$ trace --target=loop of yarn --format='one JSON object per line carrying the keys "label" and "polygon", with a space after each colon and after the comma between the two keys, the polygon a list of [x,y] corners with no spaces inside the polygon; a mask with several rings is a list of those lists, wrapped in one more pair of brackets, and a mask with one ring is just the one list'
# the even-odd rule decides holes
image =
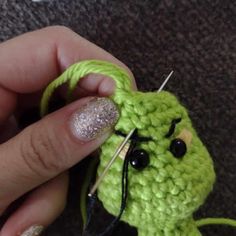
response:
{"label": "loop of yarn", "polygon": [[125,93],[130,92],[131,90],[131,81],[130,77],[126,71],[122,68],[109,62],[96,60],[88,60],[76,63],[68,68],[68,69],[55,80],[49,84],[44,92],[43,96],[41,100],[41,117],[48,113],[48,104],[51,97],[54,91],[60,86],[64,84],[68,83],[68,93],[67,95],[69,100],[80,79],[92,73],[100,74],[112,78],[116,83],[116,89],[115,94],[117,97],[117,101],[123,100]]}

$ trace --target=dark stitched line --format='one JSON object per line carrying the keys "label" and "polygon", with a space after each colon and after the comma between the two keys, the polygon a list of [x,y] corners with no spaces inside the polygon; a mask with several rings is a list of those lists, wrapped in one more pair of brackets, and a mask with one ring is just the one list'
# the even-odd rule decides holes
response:
{"label": "dark stitched line", "polygon": [[[123,164],[122,173],[121,193],[121,197],[120,210],[118,216],[111,222],[103,232],[97,234],[97,236],[104,236],[113,231],[118,224],[121,217],[126,207],[127,200],[128,196],[128,171],[130,156],[135,147],[136,143],[133,139],[134,138],[132,137],[137,135],[137,129],[136,129],[131,138],[131,143],[127,153]],[[88,233],[88,227],[90,223],[93,209],[96,201],[97,199],[96,195],[93,195],[93,196],[89,198],[89,203],[87,213],[88,211],[88,219],[87,224],[83,233],[84,236],[88,234],[85,233]]]}
{"label": "dark stitched line", "polygon": [[[105,230],[101,233],[96,236],[104,236],[113,231],[118,224],[121,217],[125,209],[127,201],[128,195],[128,169],[129,165],[130,155],[135,147],[135,143],[132,139],[132,136],[131,139],[131,144],[125,158],[123,166],[122,175],[122,186],[121,203],[120,210],[118,215]],[[137,129],[134,133],[135,136],[137,132]]]}
{"label": "dark stitched line", "polygon": [[[142,137],[138,136],[137,132],[134,132],[134,133],[130,139],[131,140],[137,142],[145,142],[152,141],[153,139],[149,137]],[[120,136],[125,137],[128,135],[120,131],[115,131],[115,134]]]}
{"label": "dark stitched line", "polygon": [[170,128],[168,132],[165,136],[167,138],[169,138],[174,132],[176,127],[176,123],[177,125],[181,120],[181,118],[179,118],[172,120],[172,122]]}

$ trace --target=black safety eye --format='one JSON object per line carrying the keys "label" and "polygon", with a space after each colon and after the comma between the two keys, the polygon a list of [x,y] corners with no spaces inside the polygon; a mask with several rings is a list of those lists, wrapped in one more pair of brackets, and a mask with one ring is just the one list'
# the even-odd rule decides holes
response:
{"label": "black safety eye", "polygon": [[135,149],[130,155],[130,162],[131,166],[137,170],[143,170],[147,165],[148,167],[149,161],[149,155],[145,150],[141,149]]}
{"label": "black safety eye", "polygon": [[180,158],[184,156],[187,150],[187,148],[186,144],[182,139],[178,138],[177,138],[173,140],[172,141],[170,145],[170,151],[176,158]]}

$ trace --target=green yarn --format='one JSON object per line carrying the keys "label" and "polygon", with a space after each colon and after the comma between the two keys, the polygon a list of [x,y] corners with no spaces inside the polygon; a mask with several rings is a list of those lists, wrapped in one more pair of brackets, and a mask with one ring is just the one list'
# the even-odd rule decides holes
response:
{"label": "green yarn", "polygon": [[206,219],[201,219],[196,221],[196,224],[199,228],[200,227],[208,225],[227,225],[231,226],[236,227],[236,220],[234,220],[227,218],[204,218]]}
{"label": "green yarn", "polygon": [[79,63],[74,64],[55,80],[49,84],[45,91],[44,90],[43,96],[41,100],[41,111],[40,109],[41,117],[48,113],[48,104],[51,97],[54,91],[59,87],[64,84],[68,84],[68,100],[69,100],[80,79],[91,73],[101,74],[105,76],[109,76],[116,81],[116,90],[120,95],[121,100],[123,100],[122,94],[127,92],[131,90],[131,81],[127,72],[123,69],[118,66],[111,63],[95,60],[84,61]]}
{"label": "green yarn", "polygon": [[[138,228],[139,236],[190,235],[200,235],[192,218],[193,212],[198,209],[200,205],[204,203],[206,197],[211,190],[215,179],[215,175],[212,161],[206,149],[198,137],[192,125],[185,108],[179,104],[178,100],[174,96],[167,92],[155,93],[149,93],[133,92],[122,105],[121,116],[115,128],[127,134],[132,128],[137,127],[140,136],[153,138],[153,141],[140,143],[139,147],[147,151],[150,156],[150,164],[142,171],[138,171],[129,166],[129,195],[126,209],[121,219]],[[112,166],[99,187],[98,192],[98,196],[103,203],[105,208],[113,215],[118,215],[121,192],[121,176],[123,160],[119,158]],[[191,143],[187,148],[187,152],[182,159],[176,159],[169,150],[171,140],[178,136],[183,129],[186,129],[192,133],[192,139]],[[103,171],[114,151],[123,138],[113,134],[102,147],[102,151],[100,159],[100,165],[98,169],[98,175]],[[172,119],[181,118],[181,122],[177,125],[175,133],[169,138],[165,138],[170,126]]]}
{"label": "green yarn", "polygon": [[91,159],[93,160],[90,160],[86,174],[84,178],[84,183],[82,184],[80,198],[80,204],[81,216],[83,224],[83,228],[84,230],[87,224],[87,217],[88,219],[87,212],[87,197],[88,193],[87,193],[89,186],[92,181],[93,176],[93,172],[96,171],[96,168],[98,164],[99,160],[95,158]]}
{"label": "green yarn", "polygon": [[[133,226],[137,227],[139,236],[201,236],[198,227],[206,224],[223,223],[235,226],[234,222],[230,220],[206,219],[195,221],[192,216],[195,211],[203,204],[207,196],[212,189],[215,179],[215,174],[211,158],[207,150],[200,140],[192,125],[191,121],[186,110],[179,102],[176,97],[167,92],[156,93],[152,92],[144,93],[131,90],[131,81],[127,72],[123,69],[108,62],[94,60],[90,60],[74,64],[46,88],[41,101],[41,116],[47,114],[49,100],[56,88],[65,83],[69,84],[68,95],[68,101],[79,80],[83,77],[91,73],[98,73],[112,78],[116,83],[116,89],[114,94],[111,98],[117,105],[120,110],[120,118],[114,129],[120,131],[126,134],[133,128],[137,128],[139,136],[152,138],[151,141],[138,143],[138,146],[148,152],[150,157],[150,163],[143,171],[138,171],[129,166],[129,178],[127,206],[121,219]],[[123,160],[119,157],[112,166],[98,188],[98,197],[102,202],[107,211],[116,216],[120,210],[121,192],[121,180]],[[113,154],[122,141],[123,137],[113,134],[101,147],[100,163],[98,169],[98,175],[101,174]],[[191,142],[187,146],[187,153],[181,159],[176,159],[169,150],[170,142],[179,135],[184,130],[188,130],[192,136]],[[174,134],[168,138],[165,137],[173,120],[181,117],[181,121],[176,127]],[[83,218],[86,218],[85,209],[83,209]]]}

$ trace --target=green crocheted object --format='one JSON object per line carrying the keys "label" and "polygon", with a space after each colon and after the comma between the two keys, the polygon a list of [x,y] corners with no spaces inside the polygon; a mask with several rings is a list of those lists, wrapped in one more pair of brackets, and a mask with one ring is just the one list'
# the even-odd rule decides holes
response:
{"label": "green crocheted object", "polygon": [[[167,92],[150,92],[144,93],[131,90],[131,84],[129,76],[126,71],[119,67],[108,62],[92,60],[78,63],[73,65],[58,78],[49,85],[45,91],[41,103],[41,114],[46,115],[49,100],[52,95],[54,90],[63,83],[69,83],[69,96],[75,88],[79,80],[90,73],[97,73],[111,77],[116,83],[116,89],[114,94],[111,98],[117,105],[120,111],[120,118],[114,129],[127,135],[133,128],[137,128],[138,136],[151,138],[152,140],[145,142],[140,142],[137,146],[148,152],[150,157],[150,162],[148,166],[140,171],[129,167],[129,181],[127,206],[121,219],[133,226],[137,227],[139,236],[194,236],[201,235],[198,229],[201,225],[218,223],[235,225],[235,221],[231,221],[227,219],[208,219],[197,221],[193,220],[193,214],[205,200],[211,190],[215,180],[215,175],[212,161],[207,150],[200,140],[193,126],[185,108],[180,104],[176,97]],[[115,216],[119,213],[121,197],[121,180],[123,160],[119,157],[112,166],[100,185],[98,189],[98,197],[102,202],[107,211]],[[117,148],[124,138],[114,133],[102,146],[101,150],[100,162],[97,173],[99,177]],[[184,130],[191,134],[191,139],[187,145],[187,153],[181,158],[175,158],[170,151],[170,145],[172,140],[180,135]],[[176,126],[175,132],[168,138],[166,136],[173,120],[181,118],[181,121]]]}
{"label": "green crocheted object", "polygon": [[[144,170],[140,171],[129,167],[129,193],[127,205],[125,212],[121,219],[138,228],[139,236],[162,236],[166,235],[170,236],[174,235],[189,236],[200,235],[192,216],[193,212],[203,203],[206,197],[211,190],[215,179],[215,175],[212,161],[206,149],[198,137],[191,123],[186,110],[178,101],[174,96],[167,92],[151,93],[132,92],[127,94],[124,99],[119,105],[121,108],[121,116],[115,128],[125,133],[127,133],[136,126],[140,137],[150,137],[154,141],[140,143],[139,147],[147,151],[150,156],[150,164]],[[120,207],[121,185],[121,177],[123,160],[119,158],[113,165],[99,187],[98,194],[99,199],[103,202],[105,208],[113,215],[117,215]],[[187,148],[187,152],[182,159],[176,159],[169,150],[171,141],[181,133],[185,128],[192,133],[192,140]],[[103,171],[114,151],[123,139],[113,134],[102,147],[102,153],[100,159],[100,165],[98,171],[98,175]],[[170,127],[172,120],[181,118],[181,122],[176,127],[176,132],[169,138],[165,137]]]}

